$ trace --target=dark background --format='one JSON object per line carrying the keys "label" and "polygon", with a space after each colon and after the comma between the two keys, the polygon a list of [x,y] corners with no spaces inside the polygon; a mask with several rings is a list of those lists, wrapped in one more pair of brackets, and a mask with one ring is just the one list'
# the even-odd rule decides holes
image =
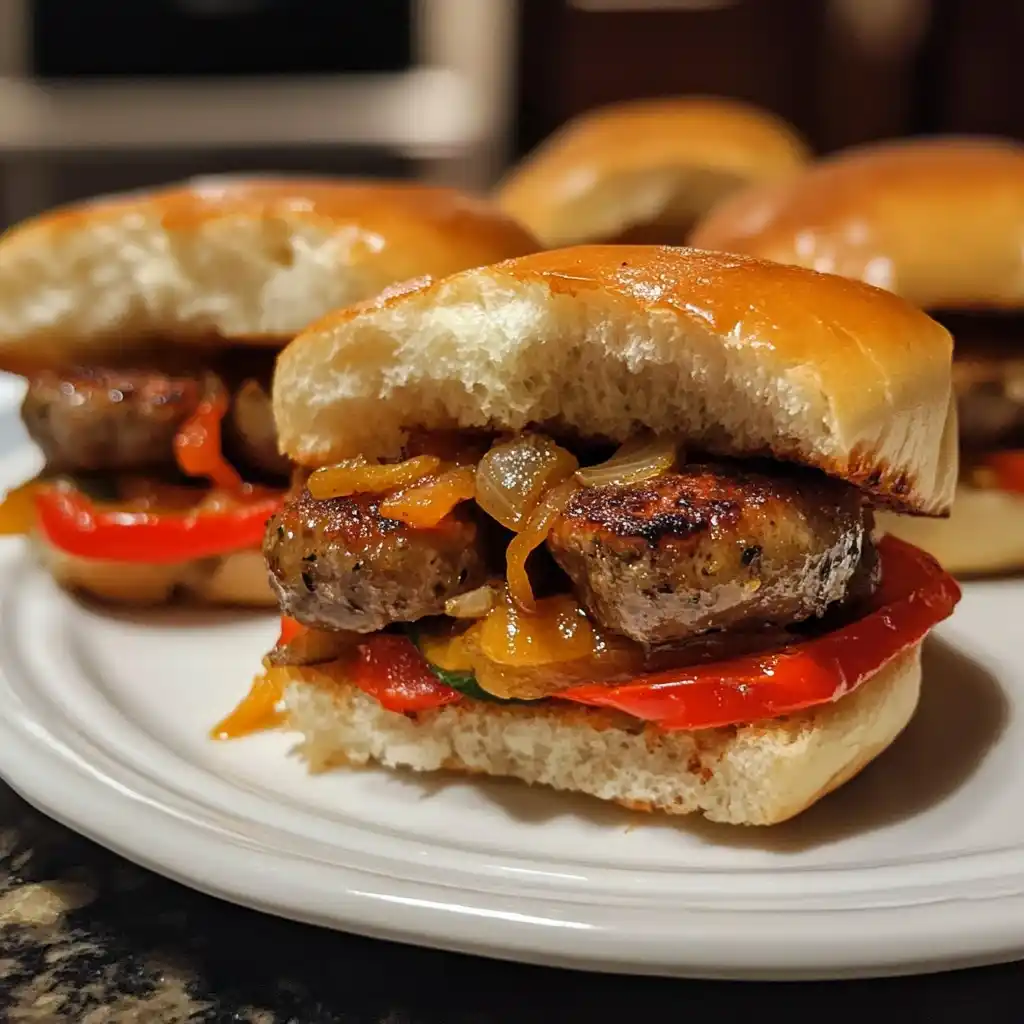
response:
{"label": "dark background", "polygon": [[596,12],[581,10],[562,0],[523,0],[517,139],[519,149],[531,146],[563,120],[590,107],[621,99],[682,93],[710,93],[740,98],[763,105],[793,122],[820,152],[886,136],[939,132],[989,132],[1020,136],[1024,133],[1024,80],[1020,72],[1024,27],[1024,4],[1009,0],[933,0],[929,3],[877,0],[830,3],[825,0],[750,0],[711,10]]}
{"label": "dark background", "polygon": [[[519,0],[518,83],[513,114],[515,155],[524,152],[569,117],[600,104],[628,98],[696,92],[732,96],[758,103],[790,119],[821,151],[887,135],[965,131],[1024,135],[1024,90],[1019,68],[1024,32],[1024,5],[1012,0],[742,0],[711,9],[589,11],[566,0]],[[33,71],[41,77],[180,76],[392,71],[408,67],[414,59],[410,28],[415,9],[411,0],[35,0],[31,6]]]}
{"label": "dark background", "polygon": [[[507,43],[511,74],[497,140],[502,154],[485,184],[567,119],[597,105],[628,98],[691,93],[716,94],[750,100],[789,119],[821,153],[875,138],[938,132],[982,132],[1024,137],[1024,82],[1018,68],[1024,43],[1024,5],[1016,0],[701,0],[622,1],[618,10],[593,10],[593,0],[511,0],[518,31]],[[247,76],[275,79],[294,74],[361,75],[402,71],[416,64],[416,20],[419,0],[6,0],[26,4],[27,37],[24,72],[38,82],[138,81]],[[419,176],[422,166],[405,155],[339,146],[219,151],[210,146],[171,153],[105,151],[48,155],[46,200],[41,191],[27,202],[33,206],[70,200],[98,192],[144,186],[192,174],[268,169],[398,176]],[[474,4],[503,4],[507,0],[465,0]]]}

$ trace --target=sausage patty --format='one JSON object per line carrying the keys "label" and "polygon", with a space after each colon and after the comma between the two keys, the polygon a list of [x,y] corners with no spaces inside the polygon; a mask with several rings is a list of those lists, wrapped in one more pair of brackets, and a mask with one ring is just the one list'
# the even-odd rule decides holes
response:
{"label": "sausage patty", "polygon": [[169,376],[146,371],[118,370],[95,368],[64,374],[46,371],[32,378],[21,410],[28,432],[45,456],[49,467],[63,472],[153,468],[173,461],[173,438],[185,420],[195,412],[202,395],[201,378],[189,376]]}
{"label": "sausage patty", "polygon": [[[204,373],[170,375],[152,370],[89,368],[66,373],[44,372],[31,379],[21,413],[29,433],[46,457],[48,468],[60,472],[124,471],[175,466],[173,437],[198,407],[207,383],[216,383],[217,377]],[[245,465],[279,477],[288,473],[288,463],[278,452],[268,389],[255,380],[244,380],[234,393],[223,433],[227,454]]]}
{"label": "sausage patty", "polygon": [[570,577],[587,612],[606,628],[646,644],[677,642],[718,629],[741,630],[785,626],[823,614],[855,585],[869,592],[877,582],[877,562],[860,494],[852,487],[807,471],[756,472],[725,464],[697,465],[635,485],[587,488],[575,493],[547,542],[553,557]]}
{"label": "sausage patty", "polygon": [[956,343],[952,370],[954,390],[957,398],[959,431],[964,447],[975,452],[1006,446],[1016,447],[1024,444],[1024,361],[1021,357],[1021,339],[1024,335],[1024,318],[1017,313],[1005,313],[932,310],[931,314],[950,331]]}
{"label": "sausage patty", "polygon": [[982,359],[969,357],[953,362],[953,381],[957,399],[959,432],[965,447],[975,450],[983,450],[1003,446],[1018,446],[1024,442],[1024,359]]}
{"label": "sausage patty", "polygon": [[417,529],[379,515],[380,496],[363,495],[317,500],[304,488],[269,522],[264,547],[271,580],[284,613],[309,626],[371,633],[395,622],[411,622],[427,616],[441,614],[448,599],[482,585],[487,575],[483,540],[471,515],[461,505],[435,529]]}

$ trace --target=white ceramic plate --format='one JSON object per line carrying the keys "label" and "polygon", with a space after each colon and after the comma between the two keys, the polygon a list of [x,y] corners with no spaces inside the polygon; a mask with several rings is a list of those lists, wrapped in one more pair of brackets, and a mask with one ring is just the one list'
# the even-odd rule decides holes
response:
{"label": "white ceramic plate", "polygon": [[[196,613],[108,614],[66,597],[29,562],[19,540],[0,541],[0,771],[27,799],[66,824],[147,867],[210,893],[276,914],[364,934],[527,961],[615,971],[739,978],[810,978],[901,973],[1012,959],[1024,954],[1024,727],[1019,711],[1024,692],[1018,633],[1024,626],[1024,589],[1006,582],[971,586],[957,614],[927,646],[927,688],[919,714],[899,742],[855,781],[799,819],[771,830],[740,830],[656,819],[511,783],[412,777],[363,769],[310,778],[289,751],[295,738],[279,732],[222,745],[207,739],[207,730],[243,693],[276,631],[273,616]],[[0,464],[4,484],[35,468],[33,454],[23,449]]]}

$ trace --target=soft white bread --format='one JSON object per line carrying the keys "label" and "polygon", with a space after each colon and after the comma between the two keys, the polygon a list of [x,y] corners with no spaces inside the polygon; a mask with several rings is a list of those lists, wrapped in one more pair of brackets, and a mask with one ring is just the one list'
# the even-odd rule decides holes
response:
{"label": "soft white bread", "polygon": [[279,346],[326,311],[372,296],[393,282],[424,275],[438,276],[536,250],[539,246],[525,231],[487,202],[448,189],[411,183],[282,178],[209,181],[100,199],[57,210],[12,229],[0,241],[0,369],[23,374],[68,360],[93,361],[160,341],[218,345],[231,341]]}
{"label": "soft white bread", "polygon": [[[750,182],[775,180],[797,171],[810,157],[809,148],[790,125],[766,111],[734,100],[698,97],[629,101],[604,107],[572,119],[508,174],[495,193],[500,206],[533,232],[548,248],[592,242],[635,241],[685,242],[690,225],[724,196]],[[622,237],[641,228],[646,237]]]}
{"label": "soft white bread", "polygon": [[330,315],[299,336],[278,358],[272,398],[281,449],[299,464],[315,467],[347,456],[396,456],[411,428],[519,429],[537,424],[621,442],[643,427],[678,435],[685,445],[724,455],[769,455],[806,464],[851,481],[895,508],[925,514],[946,513],[957,476],[956,420],[950,385],[952,339],[942,327],[909,304],[883,291],[844,279],[740,257],[680,248],[593,246],[538,254],[459,274]]}
{"label": "soft white bread", "polygon": [[950,573],[961,576],[983,575],[1024,571],[1024,495],[993,489],[981,489],[961,484],[957,490],[950,517],[942,520],[929,520],[884,514],[878,515],[879,524],[888,532],[928,552]]}
{"label": "soft white bread", "polygon": [[920,644],[900,654],[849,696],[785,718],[727,728],[667,733],[612,713],[549,701],[535,707],[508,706],[469,700],[411,717],[388,711],[353,685],[317,682],[316,670],[291,670],[301,679],[285,692],[290,724],[304,735],[299,751],[313,770],[375,762],[388,767],[504,776],[613,801],[636,810],[677,814],[701,813],[710,820],[734,824],[771,825],[793,817],[851,778],[893,742],[915,712],[921,684]]}
{"label": "soft white bread", "polygon": [[223,556],[167,565],[158,565],[89,559],[70,555],[52,546],[40,537],[34,536],[33,546],[42,565],[48,569],[58,583],[70,590],[87,594],[105,603],[138,606],[162,605],[182,596],[194,604],[276,608],[277,600],[268,583],[267,571],[261,550],[249,550],[234,552]]}
{"label": "soft white bread", "polygon": [[927,309],[977,308],[1012,309],[1024,305],[1024,144],[1006,139],[942,137],[874,143],[841,152],[786,180],[740,191],[712,210],[691,236],[691,244],[751,255],[863,280],[894,292]]}

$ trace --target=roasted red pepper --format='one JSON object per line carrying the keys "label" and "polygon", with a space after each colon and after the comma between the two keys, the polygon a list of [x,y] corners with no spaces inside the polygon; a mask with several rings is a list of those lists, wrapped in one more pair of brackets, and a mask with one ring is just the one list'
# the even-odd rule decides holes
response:
{"label": "roasted red pepper", "polygon": [[1024,494],[1024,450],[1010,450],[990,453],[983,459],[983,466],[992,472],[999,489],[1013,493]]}
{"label": "roasted red pepper", "polygon": [[95,504],[86,494],[72,488],[41,487],[35,494],[37,524],[42,534],[53,546],[70,555],[93,559],[156,564],[171,564],[261,546],[267,521],[280,508],[280,495],[253,495],[233,500],[222,507],[205,509],[201,506],[188,511],[134,510],[129,506]]}
{"label": "roasted red pepper", "polygon": [[416,647],[408,638],[393,634],[378,633],[368,636],[366,642],[360,645],[352,679],[355,685],[374,698],[387,710],[404,713],[410,713],[439,707],[460,700],[463,695],[437,679]]}
{"label": "roasted red pepper", "polygon": [[[888,536],[878,544],[883,564],[883,583],[870,610],[860,618],[834,631],[767,654],[668,670],[613,685],[595,683],[573,687],[551,698],[617,710],[669,730],[693,730],[772,718],[838,699],[849,693],[906,648],[921,640],[934,625],[948,617],[961,597],[957,583],[927,553]],[[354,682],[388,709],[403,712],[438,707],[462,699],[459,692],[439,682],[417,650],[407,639],[380,633],[368,639]]]}
{"label": "roasted red pepper", "polygon": [[243,485],[242,478],[224,457],[222,449],[222,423],[229,406],[229,396],[219,385],[202,399],[196,411],[181,427],[174,439],[175,457],[179,467],[186,475],[207,478],[216,486],[227,491],[240,490]]}

